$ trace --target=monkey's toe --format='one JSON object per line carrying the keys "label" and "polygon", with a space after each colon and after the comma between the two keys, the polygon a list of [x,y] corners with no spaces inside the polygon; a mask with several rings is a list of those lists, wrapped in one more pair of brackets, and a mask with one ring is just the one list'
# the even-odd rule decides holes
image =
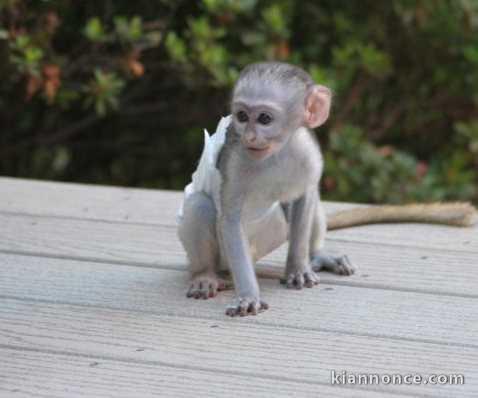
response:
{"label": "monkey's toe", "polygon": [[348,257],[349,256],[343,256],[337,259],[337,266],[336,271],[338,274],[345,275],[351,275],[355,273],[356,272],[356,268],[350,261]]}
{"label": "monkey's toe", "polygon": [[261,312],[266,311],[269,307],[267,303],[257,298],[251,297],[244,297],[240,298],[236,298],[231,305],[226,308],[226,315],[233,317],[238,316],[256,315]]}
{"label": "monkey's toe", "polygon": [[341,275],[351,275],[355,273],[357,269],[352,263],[346,255],[341,256],[337,257],[323,254],[317,254],[312,257],[311,261],[312,269],[317,272],[324,270],[332,272]]}
{"label": "monkey's toe", "polygon": [[304,287],[310,288],[318,284],[320,279],[318,275],[312,270],[308,270],[306,271],[298,271],[287,275],[286,282],[286,287],[289,288],[301,289]]}
{"label": "monkey's toe", "polygon": [[193,279],[186,295],[189,298],[201,299],[206,299],[211,298],[216,296],[218,292],[225,289],[225,282],[215,276],[211,275],[201,275],[203,276],[198,276]]}

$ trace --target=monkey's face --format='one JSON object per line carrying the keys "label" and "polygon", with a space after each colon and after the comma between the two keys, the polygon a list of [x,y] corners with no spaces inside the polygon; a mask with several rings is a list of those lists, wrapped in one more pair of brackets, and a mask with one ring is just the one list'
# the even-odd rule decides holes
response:
{"label": "monkey's face", "polygon": [[[292,133],[299,127],[302,113],[296,111],[277,99],[273,100],[269,99],[255,99],[239,97],[233,101],[232,106],[233,123],[236,133],[240,136],[241,142],[247,153],[253,160],[263,160],[280,151],[289,138]],[[293,115],[297,112],[297,116]]]}

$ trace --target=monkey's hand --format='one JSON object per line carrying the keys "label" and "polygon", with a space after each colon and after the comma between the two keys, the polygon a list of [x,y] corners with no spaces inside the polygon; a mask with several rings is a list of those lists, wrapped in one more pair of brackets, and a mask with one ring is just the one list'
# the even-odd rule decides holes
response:
{"label": "monkey's hand", "polygon": [[319,283],[319,277],[310,266],[292,267],[290,265],[286,267],[286,274],[284,279],[281,279],[281,283],[286,285],[287,288],[292,288],[301,289],[304,287],[311,288]]}
{"label": "monkey's hand", "polygon": [[262,312],[269,308],[268,304],[260,299],[259,297],[249,296],[235,298],[231,304],[226,308],[226,314],[232,317],[237,316],[257,315],[260,312]]}
{"label": "monkey's hand", "polygon": [[341,275],[350,275],[354,274],[357,269],[350,261],[346,255],[337,257],[321,253],[321,254],[313,254],[311,261],[312,269],[316,272],[323,270],[329,271]]}
{"label": "monkey's hand", "polygon": [[187,293],[187,297],[192,297],[196,299],[200,298],[205,299],[211,298],[216,296],[218,292],[226,288],[226,282],[220,278],[214,273],[209,272],[205,272],[197,275],[192,279],[189,289]]}

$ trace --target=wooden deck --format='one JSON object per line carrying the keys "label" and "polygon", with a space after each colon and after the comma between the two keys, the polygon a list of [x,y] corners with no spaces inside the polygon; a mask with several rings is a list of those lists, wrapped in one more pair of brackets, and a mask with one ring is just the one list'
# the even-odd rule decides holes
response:
{"label": "wooden deck", "polygon": [[[227,319],[223,311],[233,292],[226,292],[211,301],[186,299],[188,280],[186,257],[176,237],[175,216],[182,194],[173,192],[41,182],[0,177],[0,397],[192,397],[280,396],[315,397],[478,397],[478,227],[465,229],[424,225],[377,225],[330,232],[326,243],[330,251],[347,253],[359,268],[358,274],[348,278],[322,273],[320,287],[291,292],[272,280],[261,280],[263,296],[272,308],[256,317]],[[331,385],[331,371],[335,373],[393,375],[463,374],[465,385],[433,384]],[[286,248],[282,248],[261,263],[282,267]],[[327,203],[327,212],[351,205]]]}

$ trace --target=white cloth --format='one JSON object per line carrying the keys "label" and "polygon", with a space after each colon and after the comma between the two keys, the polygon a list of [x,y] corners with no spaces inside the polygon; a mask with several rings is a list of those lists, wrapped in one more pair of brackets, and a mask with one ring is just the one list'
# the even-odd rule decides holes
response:
{"label": "white cloth", "polygon": [[225,141],[227,129],[231,121],[231,115],[221,118],[214,134],[211,137],[206,129],[204,129],[204,148],[196,170],[192,175],[192,182],[185,187],[184,194],[184,200],[179,209],[176,221],[181,222],[183,215],[183,209],[184,201],[192,194],[198,192],[203,192],[209,195],[215,203],[217,209],[219,209],[220,197],[220,188],[222,180],[220,173],[216,167],[217,159],[220,151]]}
{"label": "white cloth", "polygon": [[[185,187],[183,200],[178,211],[177,218],[178,225],[182,222],[184,211],[184,203],[189,196],[197,192],[202,192],[208,195],[214,202],[218,215],[221,213],[220,198],[220,190],[222,182],[222,178],[220,173],[216,166],[219,154],[225,142],[227,129],[231,122],[232,116],[228,115],[220,120],[214,134],[210,136],[207,130],[204,128],[204,147],[196,170],[192,175],[192,181]],[[249,234],[253,235],[259,230],[263,220],[268,218],[272,214],[280,209],[280,203],[277,201],[263,208],[253,208],[245,212],[244,216],[247,221],[247,229]],[[283,214],[281,210],[279,214]]]}

